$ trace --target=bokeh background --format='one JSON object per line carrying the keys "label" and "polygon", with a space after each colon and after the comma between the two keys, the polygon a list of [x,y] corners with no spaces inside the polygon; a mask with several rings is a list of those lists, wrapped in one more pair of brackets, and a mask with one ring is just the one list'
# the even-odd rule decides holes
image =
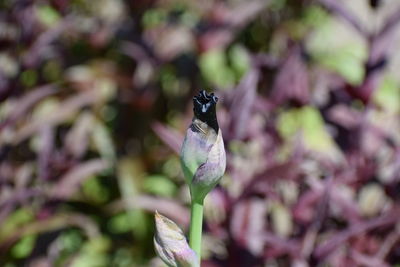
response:
{"label": "bokeh background", "polygon": [[219,95],[218,116],[227,152],[227,171],[220,184],[206,199],[202,267],[229,266],[400,266],[400,52],[400,2],[396,0],[218,0],[198,1],[168,0],[53,0],[2,0],[0,8],[0,266],[84,266],[88,267],[163,266],[153,250],[154,214],[155,209],[177,222],[186,231],[189,223],[189,194],[180,169],[179,152],[183,137],[192,117],[192,98],[202,88]]}

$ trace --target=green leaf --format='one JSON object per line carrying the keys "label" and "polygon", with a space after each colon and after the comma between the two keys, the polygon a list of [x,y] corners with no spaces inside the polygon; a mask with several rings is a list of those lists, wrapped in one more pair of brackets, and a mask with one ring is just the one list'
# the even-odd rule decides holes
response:
{"label": "green leaf", "polygon": [[134,258],[132,254],[129,250],[128,248],[119,248],[116,252],[113,259],[112,264],[112,266],[121,267],[127,267],[136,266],[133,264],[135,259]]}
{"label": "green leaf", "polygon": [[101,184],[98,178],[99,177],[93,177],[88,179],[83,182],[82,187],[83,192],[89,199],[91,201],[95,203],[104,203],[108,201],[109,195],[109,191],[106,187]]}
{"label": "green leaf", "polygon": [[108,227],[112,233],[114,233],[118,234],[127,232],[131,230],[131,225],[130,223],[128,214],[124,212],[116,215],[111,218],[108,224]]}
{"label": "green leaf", "polygon": [[114,144],[110,133],[108,129],[100,120],[96,120],[94,128],[92,132],[92,137],[93,145],[103,158],[114,160],[116,156],[115,157],[116,154],[114,150]]}
{"label": "green leaf", "polygon": [[47,5],[37,6],[36,13],[38,18],[40,22],[47,26],[53,26],[59,21],[60,17],[59,13],[53,8],[50,6]]}
{"label": "green leaf", "polygon": [[393,78],[388,77],[383,80],[383,81],[380,87],[375,92],[373,96],[374,101],[385,110],[395,113],[400,111],[400,92],[398,89],[399,87],[397,83]]}
{"label": "green leaf", "polygon": [[328,22],[329,15],[323,8],[319,6],[313,5],[304,10],[303,21],[306,25],[318,27],[324,23]]}
{"label": "green leaf", "polygon": [[148,220],[145,215],[147,215],[141,210],[137,209],[131,199],[139,194],[142,189],[143,173],[141,160],[133,159],[126,158],[119,161],[118,168],[118,179],[119,187],[121,192],[122,198],[125,204],[125,209],[127,212],[130,225],[134,235],[140,239],[145,238],[149,228]]}
{"label": "green leaf", "polygon": [[38,75],[36,71],[34,70],[27,70],[23,72],[22,72],[20,76],[20,81],[21,79],[22,84],[28,87],[30,87],[34,86],[37,82],[38,78]]}
{"label": "green leaf", "polygon": [[327,154],[335,154],[336,156],[337,151],[336,147],[331,137],[324,128],[325,127],[323,119],[321,115],[317,109],[308,106],[303,108],[293,109],[283,112],[279,115],[277,128],[279,132],[287,142],[291,142],[297,133],[301,133],[302,139],[306,148],[308,149]]}
{"label": "green leaf", "polygon": [[87,241],[84,245],[78,256],[74,260],[72,266],[77,267],[105,267],[110,266],[109,264],[110,260],[108,254],[111,247],[111,243],[109,239],[103,236],[99,236],[101,237],[94,238]]}
{"label": "green leaf", "polygon": [[111,243],[109,239],[105,236],[98,236],[98,237],[91,239],[86,243],[83,249],[84,249],[86,253],[95,253],[93,254],[99,253],[106,252],[110,249],[111,245]]}
{"label": "green leaf", "polygon": [[11,255],[12,253],[13,257],[21,259],[26,257],[29,256],[32,251],[34,247],[37,236],[38,235],[27,235],[20,240],[13,246],[11,250]]}
{"label": "green leaf", "polygon": [[10,216],[5,219],[5,221],[1,223],[0,232],[0,240],[6,236],[13,233],[15,231],[20,227],[25,224],[32,221],[34,218],[32,211],[26,208],[21,208],[12,213]]}
{"label": "green leaf", "polygon": [[144,180],[143,187],[143,188],[146,192],[161,196],[168,197],[172,197],[175,193],[177,189],[176,185],[168,178],[162,175],[151,175],[153,176],[149,176]]}
{"label": "green leaf", "polygon": [[250,66],[250,59],[248,54],[246,50],[243,46],[238,45],[234,45],[229,51],[229,55],[230,61],[235,72],[237,76],[235,79],[240,80],[243,76],[249,70]]}
{"label": "green leaf", "polygon": [[361,83],[364,77],[365,73],[363,66],[363,59],[361,55],[355,51],[360,51],[360,47],[356,45],[350,45],[350,44],[340,48],[337,50],[333,50],[330,52],[318,55],[317,57],[321,64],[325,65],[326,67],[338,72],[340,74],[350,83],[354,85],[357,85]]}
{"label": "green leaf", "polygon": [[81,235],[78,230],[74,229],[75,230],[69,230],[65,232],[64,231],[60,237],[60,242],[63,249],[68,252],[76,252],[80,247],[82,245],[83,239]]}
{"label": "green leaf", "polygon": [[225,52],[219,49],[215,49],[206,52],[200,56],[200,68],[203,75],[205,79],[214,85],[224,88],[232,86],[234,84],[235,78],[234,74],[227,64],[226,59]]}
{"label": "green leaf", "polygon": [[[366,41],[360,37],[353,29],[339,19],[330,17],[331,18],[325,20],[321,19],[320,25],[315,25],[315,29],[313,33],[306,41],[307,51],[310,51],[312,57],[321,64],[343,76],[348,82],[354,85],[357,85],[361,83],[364,77],[364,63],[368,57]],[[324,15],[318,14],[320,11],[315,11],[310,15],[320,17]]]}
{"label": "green leaf", "polygon": [[142,18],[142,23],[145,28],[151,28],[156,26],[165,21],[167,17],[166,11],[162,9],[158,9],[152,8],[154,9],[148,9],[144,14]]}

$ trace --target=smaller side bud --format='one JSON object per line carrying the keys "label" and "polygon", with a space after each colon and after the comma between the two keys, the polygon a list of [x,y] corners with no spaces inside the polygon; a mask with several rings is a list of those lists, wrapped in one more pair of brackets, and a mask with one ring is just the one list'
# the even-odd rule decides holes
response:
{"label": "smaller side bud", "polygon": [[156,229],[154,240],[155,249],[158,256],[170,267],[199,267],[197,257],[195,252],[190,248],[182,231],[173,221],[164,216],[160,214],[156,211],[155,215],[155,219]]}

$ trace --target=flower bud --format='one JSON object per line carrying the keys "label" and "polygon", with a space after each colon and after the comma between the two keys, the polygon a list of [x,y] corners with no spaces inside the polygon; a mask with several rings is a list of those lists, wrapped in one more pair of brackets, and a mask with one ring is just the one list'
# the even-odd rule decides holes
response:
{"label": "flower bud", "polygon": [[185,177],[190,187],[192,200],[202,202],[207,193],[212,190],[224,174],[226,165],[226,159],[222,134],[219,128],[216,116],[216,105],[218,98],[213,93],[207,94],[203,89],[199,94],[193,98],[194,112],[194,116],[191,124],[187,131],[181,152],[181,162]]}
{"label": "flower bud", "polygon": [[182,231],[174,222],[166,217],[161,215],[156,211],[155,216],[156,230],[154,239],[154,243],[157,255],[170,267],[198,267],[198,260],[195,252],[190,248]]}

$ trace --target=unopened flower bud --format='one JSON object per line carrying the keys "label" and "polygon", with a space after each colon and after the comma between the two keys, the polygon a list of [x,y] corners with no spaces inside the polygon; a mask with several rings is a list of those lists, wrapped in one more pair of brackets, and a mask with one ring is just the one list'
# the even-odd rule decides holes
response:
{"label": "unopened flower bud", "polygon": [[181,152],[181,162],[185,177],[190,187],[192,200],[202,202],[204,198],[216,185],[224,174],[226,165],[226,159],[222,134],[219,128],[216,113],[216,104],[218,99],[213,93],[207,94],[203,89],[199,94],[193,98],[194,112],[194,116],[191,124],[187,131]]}
{"label": "unopened flower bud", "polygon": [[166,217],[161,215],[156,211],[155,216],[156,230],[154,239],[154,243],[156,251],[159,257],[170,267],[198,267],[198,260],[195,252],[190,248],[182,231],[174,222]]}

